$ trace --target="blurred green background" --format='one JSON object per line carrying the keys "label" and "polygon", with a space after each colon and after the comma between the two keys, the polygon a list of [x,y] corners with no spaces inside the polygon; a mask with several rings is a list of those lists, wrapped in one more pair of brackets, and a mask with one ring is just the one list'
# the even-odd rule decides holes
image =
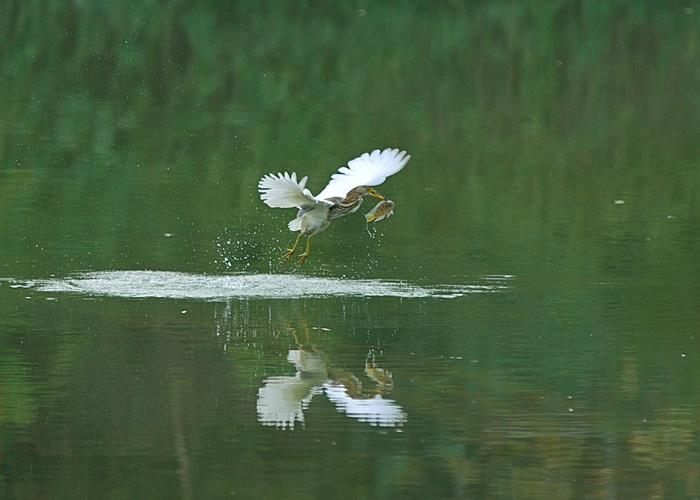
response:
{"label": "blurred green background", "polygon": [[[602,265],[611,239],[653,258],[680,257],[673,236],[697,230],[699,94],[695,11],[674,2],[295,2],[96,2],[7,1],[2,6],[0,153],[1,261],[23,276],[70,272],[77,269],[146,268],[217,271],[220,238],[242,241],[227,250],[254,268],[267,268],[272,257],[294,237],[286,232],[284,215],[261,206],[255,188],[262,173],[291,169],[311,176],[310,187],[318,193],[333,170],[368,149],[400,146],[414,156],[409,168],[384,188],[397,200],[397,216],[386,236],[400,260],[411,258],[413,245],[434,253],[446,249],[513,262],[536,255],[585,271]],[[329,262],[357,238],[335,228],[318,248]],[[625,222],[643,223],[649,241],[620,234]],[[684,261],[698,276],[696,258]],[[272,253],[269,239],[283,238]]]}

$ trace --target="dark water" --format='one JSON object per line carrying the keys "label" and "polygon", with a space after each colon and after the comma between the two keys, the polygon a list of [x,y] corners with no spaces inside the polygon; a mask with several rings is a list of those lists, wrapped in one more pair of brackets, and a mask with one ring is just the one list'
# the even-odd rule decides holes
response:
{"label": "dark water", "polygon": [[[691,499],[700,497],[700,77],[697,6],[672,2],[385,2],[341,4],[258,2],[45,2],[6,2],[0,9],[0,475],[2,499],[62,498],[278,498]],[[255,189],[262,174],[287,170],[310,176],[308,188],[317,193],[335,169],[364,151],[397,146],[413,155],[409,165],[380,188],[396,203],[395,216],[368,228],[361,214],[341,219],[315,238],[310,258],[300,270],[278,258],[295,238],[285,227],[293,212],[263,206]]]}

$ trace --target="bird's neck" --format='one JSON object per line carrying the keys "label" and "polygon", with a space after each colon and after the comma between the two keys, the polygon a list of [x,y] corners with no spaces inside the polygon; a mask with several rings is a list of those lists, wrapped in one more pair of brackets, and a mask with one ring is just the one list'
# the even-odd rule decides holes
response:
{"label": "bird's neck", "polygon": [[359,209],[363,201],[362,196],[353,196],[349,195],[342,199],[337,200],[333,206],[329,208],[328,217],[331,220],[353,213]]}

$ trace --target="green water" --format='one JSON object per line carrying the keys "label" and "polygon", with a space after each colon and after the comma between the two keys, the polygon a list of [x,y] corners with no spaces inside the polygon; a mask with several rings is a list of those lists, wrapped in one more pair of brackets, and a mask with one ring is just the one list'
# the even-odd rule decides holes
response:
{"label": "green water", "polygon": [[[9,0],[0,7],[0,497],[11,499],[390,498],[567,499],[700,498],[700,43],[700,12],[692,3],[607,1],[377,2],[74,2]],[[294,211],[268,208],[257,197],[257,181],[268,172],[297,171],[317,193],[336,169],[363,152],[386,147],[404,148],[413,156],[407,167],[380,187],[396,204],[394,216],[368,229],[361,213],[338,220],[314,239],[311,256],[301,269],[278,258],[295,238],[285,227]]]}

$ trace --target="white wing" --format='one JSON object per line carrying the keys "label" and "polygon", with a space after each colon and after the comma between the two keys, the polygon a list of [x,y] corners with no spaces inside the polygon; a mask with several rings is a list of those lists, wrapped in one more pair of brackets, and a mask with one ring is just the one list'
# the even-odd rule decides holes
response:
{"label": "white wing", "polygon": [[258,188],[262,199],[269,207],[284,208],[307,208],[315,205],[321,201],[313,197],[309,190],[305,188],[308,177],[303,177],[298,183],[296,173],[289,174],[287,172],[275,174],[267,174],[259,181]]}
{"label": "white wing", "polygon": [[333,174],[329,183],[315,198],[323,200],[333,197],[343,198],[352,189],[360,185],[373,186],[382,184],[387,177],[400,171],[411,158],[406,152],[388,148],[382,151],[376,149],[370,153],[366,153],[348,162],[348,166],[340,168],[338,173]]}

